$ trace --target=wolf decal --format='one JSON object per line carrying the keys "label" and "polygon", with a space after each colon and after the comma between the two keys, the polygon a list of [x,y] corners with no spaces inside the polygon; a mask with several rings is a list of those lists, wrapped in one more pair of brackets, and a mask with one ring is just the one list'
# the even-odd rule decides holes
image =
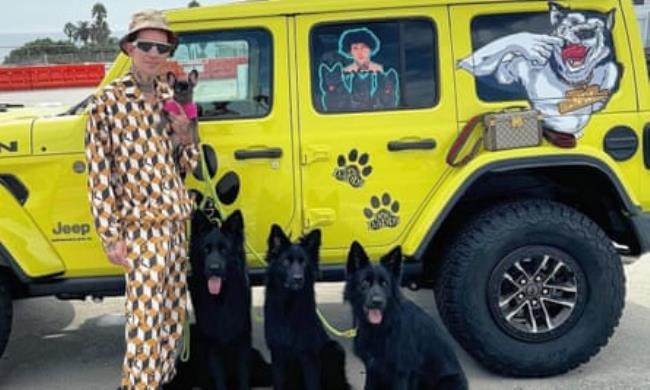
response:
{"label": "wolf decal", "polygon": [[551,30],[547,35],[522,32],[501,37],[487,44],[459,62],[458,67],[470,72],[476,77],[493,76],[498,84],[505,85],[519,83],[525,91],[531,106],[542,114],[544,128],[580,138],[592,114],[602,110],[618,88],[622,67],[616,63],[611,41],[611,34],[615,20],[615,9],[605,14],[590,11],[580,12],[549,2]]}

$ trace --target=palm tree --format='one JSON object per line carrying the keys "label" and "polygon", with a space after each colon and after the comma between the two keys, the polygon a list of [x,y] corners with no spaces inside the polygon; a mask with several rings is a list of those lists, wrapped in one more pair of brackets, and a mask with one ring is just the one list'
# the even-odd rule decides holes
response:
{"label": "palm tree", "polygon": [[91,36],[92,31],[91,31],[89,22],[87,21],[81,21],[77,22],[77,31],[76,38],[83,42],[84,46],[86,46]]}
{"label": "palm tree", "polygon": [[63,28],[64,33],[69,39],[71,42],[75,40],[75,37],[77,33],[77,28],[73,23],[69,22],[64,25],[64,30]]}
{"label": "palm tree", "polygon": [[196,7],[200,7],[200,3],[196,0],[192,0],[188,5],[189,8]]}
{"label": "palm tree", "polygon": [[106,43],[110,35],[110,29],[106,20],[100,21],[102,22],[97,21],[93,22],[90,28],[91,30],[91,40],[95,43],[102,45]]}
{"label": "palm tree", "polygon": [[107,11],[104,5],[98,2],[94,4],[92,8],[91,13],[93,19],[92,23],[90,27],[90,37],[91,41],[97,44],[104,44],[107,40],[110,35],[110,29],[106,20],[107,16]]}
{"label": "palm tree", "polygon": [[100,22],[106,19],[107,15],[107,11],[104,5],[103,4],[98,2],[98,3],[94,4],[91,11],[92,17],[96,22]]}

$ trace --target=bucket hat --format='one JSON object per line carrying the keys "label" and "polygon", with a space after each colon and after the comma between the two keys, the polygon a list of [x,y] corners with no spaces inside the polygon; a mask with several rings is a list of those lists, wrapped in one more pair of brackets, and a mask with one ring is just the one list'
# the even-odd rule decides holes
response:
{"label": "bucket hat", "polygon": [[162,31],[167,33],[169,42],[172,47],[172,54],[178,43],[176,35],[169,26],[163,13],[160,11],[152,9],[147,9],[133,14],[128,31],[121,39],[119,43],[120,49],[127,55],[126,44],[134,41],[139,31],[147,29],[153,29]]}

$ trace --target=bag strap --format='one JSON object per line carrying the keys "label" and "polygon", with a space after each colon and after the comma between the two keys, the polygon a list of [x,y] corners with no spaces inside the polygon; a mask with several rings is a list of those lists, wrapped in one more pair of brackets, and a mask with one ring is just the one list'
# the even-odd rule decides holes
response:
{"label": "bag strap", "polygon": [[447,156],[446,161],[451,167],[462,167],[468,163],[478,154],[483,138],[482,136],[475,142],[469,154],[468,154],[458,162],[456,160],[460,152],[463,148],[472,132],[483,119],[483,115],[478,115],[470,119],[454,142]]}

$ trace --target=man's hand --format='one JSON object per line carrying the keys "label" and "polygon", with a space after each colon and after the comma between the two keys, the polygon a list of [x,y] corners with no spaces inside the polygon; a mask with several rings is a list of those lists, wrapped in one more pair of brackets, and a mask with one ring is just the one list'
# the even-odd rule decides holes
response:
{"label": "man's hand", "polygon": [[181,111],[180,114],[169,113],[171,123],[171,127],[173,131],[171,136],[174,142],[178,144],[185,145],[189,144],[194,142],[194,137],[190,119],[187,118],[185,112]]}
{"label": "man's hand", "polygon": [[129,264],[126,257],[127,255],[127,249],[125,240],[120,240],[108,246],[106,249],[110,262],[116,265],[128,268]]}

